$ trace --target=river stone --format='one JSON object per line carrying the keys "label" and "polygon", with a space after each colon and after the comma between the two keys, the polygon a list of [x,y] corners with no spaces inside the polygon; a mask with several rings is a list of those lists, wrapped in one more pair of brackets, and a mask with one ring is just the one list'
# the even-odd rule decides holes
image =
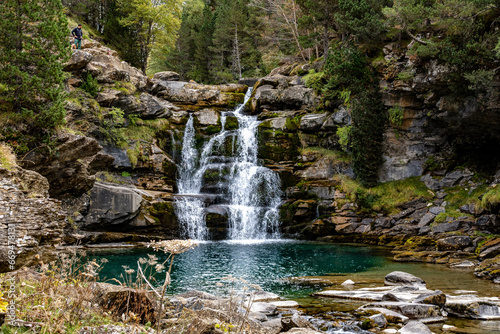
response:
{"label": "river stone", "polygon": [[403,334],[433,334],[430,330],[426,325],[419,321],[409,321],[406,325],[399,330],[398,333]]}
{"label": "river stone", "polygon": [[264,314],[268,316],[272,316],[278,314],[277,306],[273,304],[264,302],[256,302],[251,304],[250,312],[259,312]]}
{"label": "river stone", "polygon": [[379,303],[368,304],[366,307],[386,308],[404,315],[411,319],[435,318],[439,317],[438,308],[436,305],[405,302],[377,302]]}
{"label": "river stone", "polygon": [[424,285],[425,287],[425,281],[411,274],[405,272],[399,271],[393,271],[385,276],[384,283],[386,285],[394,286],[403,285]]}
{"label": "river stone", "polygon": [[267,316],[265,314],[258,312],[250,312],[248,316],[249,319],[259,322],[264,322],[269,320]]}
{"label": "river stone", "polygon": [[295,334],[322,334],[322,332],[319,332],[312,329],[306,328],[292,328],[292,329],[284,333]]}
{"label": "river stone", "polygon": [[275,319],[270,320],[260,323],[260,325],[265,329],[265,333],[268,334],[276,334],[280,333],[282,329],[282,325],[280,317]]}
{"label": "river stone", "polygon": [[389,323],[406,323],[409,319],[409,318],[399,313],[385,308],[379,307],[366,307],[364,306],[357,310],[368,311],[375,311],[380,313],[383,314],[386,319]]}
{"label": "river stone", "polygon": [[299,306],[298,302],[290,300],[285,300],[287,301],[273,301],[269,303],[273,305],[274,305],[278,308],[294,308]]}
{"label": "river stone", "polygon": [[171,71],[164,71],[162,72],[158,72],[154,74],[153,78],[154,80],[169,81],[178,81],[180,80],[180,76],[178,73]]}
{"label": "river stone", "polygon": [[468,236],[451,236],[441,239],[439,239],[436,244],[439,251],[454,250],[458,250],[463,249],[467,247],[472,244],[472,239]]}
{"label": "river stone", "polygon": [[450,315],[462,318],[491,320],[494,319],[500,319],[500,300],[495,297],[491,298],[485,297],[479,297],[472,295],[463,295],[459,296],[448,296],[444,310]]}
{"label": "river stone", "polygon": [[379,314],[373,315],[368,318],[372,320],[378,327],[382,328],[388,325],[386,324],[388,323],[386,317],[382,314],[381,313]]}
{"label": "river stone", "polygon": [[279,300],[280,298],[280,296],[274,293],[261,290],[254,292],[252,296],[247,298],[251,298],[254,302],[266,301],[275,300]]}
{"label": "river stone", "polygon": [[324,113],[320,114],[308,114],[302,117],[300,123],[300,129],[306,131],[316,131],[320,129],[327,116],[327,113]]}
{"label": "river stone", "polygon": [[431,304],[436,305],[442,308],[446,303],[446,296],[442,291],[438,290],[435,291],[430,293],[425,293],[420,295],[413,301],[414,303]]}
{"label": "river stone", "polygon": [[285,331],[289,330],[293,328],[306,328],[313,329],[313,327],[309,321],[308,321],[303,317],[297,313],[294,313],[292,317],[282,317],[282,330]]}

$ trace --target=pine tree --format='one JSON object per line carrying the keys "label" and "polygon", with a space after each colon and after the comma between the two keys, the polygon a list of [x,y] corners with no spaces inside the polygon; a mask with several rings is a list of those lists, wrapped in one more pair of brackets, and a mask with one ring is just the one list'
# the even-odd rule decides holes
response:
{"label": "pine tree", "polygon": [[68,60],[70,51],[68,23],[60,0],[40,0],[36,1],[14,0],[1,0],[0,6],[0,107],[5,111],[11,111],[22,116],[24,121],[29,127],[30,134],[47,135],[56,126],[64,122],[65,111],[63,106],[64,92],[62,64]]}

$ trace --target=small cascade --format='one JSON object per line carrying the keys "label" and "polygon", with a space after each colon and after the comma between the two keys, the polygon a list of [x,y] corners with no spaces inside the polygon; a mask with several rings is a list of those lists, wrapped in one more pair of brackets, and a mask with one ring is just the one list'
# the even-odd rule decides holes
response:
{"label": "small cascade", "polygon": [[[251,94],[251,89],[249,89],[242,104],[235,111],[221,112],[221,131],[206,142],[198,153],[195,143],[195,134],[192,115],[188,120],[184,135],[179,170],[178,185],[179,193],[176,197],[176,211],[184,237],[200,240],[208,239],[209,234],[205,219],[207,212],[216,212],[226,215],[229,223],[228,238],[234,240],[278,238],[279,208],[282,196],[280,179],[277,173],[258,164],[257,151],[258,147],[257,130],[259,123],[256,116],[243,115],[242,111]],[[237,119],[239,126],[238,130],[226,130],[226,121],[229,116]]]}

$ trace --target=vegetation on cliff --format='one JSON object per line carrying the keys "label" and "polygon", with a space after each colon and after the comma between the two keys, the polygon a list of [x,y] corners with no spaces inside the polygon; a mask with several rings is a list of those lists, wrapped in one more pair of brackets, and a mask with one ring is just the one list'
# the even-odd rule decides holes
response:
{"label": "vegetation on cliff", "polygon": [[[64,92],[62,64],[69,58],[69,44],[67,38],[67,20],[60,0],[44,0],[40,2],[21,3],[16,1],[7,0],[0,3],[0,119],[2,124],[1,133],[20,153],[28,150],[28,146],[42,140],[46,141],[53,130],[64,122],[65,111],[63,106]],[[24,136],[31,140],[19,140]]]}

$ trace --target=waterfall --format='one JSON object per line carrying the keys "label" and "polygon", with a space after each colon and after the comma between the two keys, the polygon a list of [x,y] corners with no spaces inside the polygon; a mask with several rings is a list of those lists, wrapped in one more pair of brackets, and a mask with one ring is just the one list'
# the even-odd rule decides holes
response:
{"label": "waterfall", "polygon": [[[242,104],[233,111],[221,112],[221,131],[207,141],[198,153],[195,143],[195,132],[192,115],[188,120],[183,139],[178,181],[179,195],[176,196],[176,211],[184,237],[200,240],[206,239],[209,233],[205,221],[205,216],[208,211],[227,212],[229,227],[228,237],[233,240],[260,239],[278,238],[279,234],[279,207],[282,195],[280,178],[277,173],[260,165],[257,156],[258,145],[257,130],[259,123],[256,116],[243,115],[242,111],[251,94],[251,89],[249,89]],[[226,130],[225,124],[228,116],[236,117],[239,125],[238,130]],[[207,175],[215,172],[218,176],[218,181],[214,184],[206,184]]]}

